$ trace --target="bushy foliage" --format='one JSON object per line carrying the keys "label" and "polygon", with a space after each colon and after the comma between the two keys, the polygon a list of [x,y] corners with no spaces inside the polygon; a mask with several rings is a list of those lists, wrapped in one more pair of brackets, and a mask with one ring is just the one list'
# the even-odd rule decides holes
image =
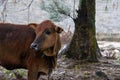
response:
{"label": "bushy foliage", "polygon": [[[48,12],[49,14],[50,12],[50,14],[49,18],[54,21],[60,21],[64,19],[65,17],[66,19],[66,15],[70,15],[71,10],[65,3],[64,5],[64,0],[53,0],[49,1],[43,0],[41,2],[41,6],[40,6],[42,10],[44,10]],[[64,17],[63,18],[63,16],[64,16]]]}

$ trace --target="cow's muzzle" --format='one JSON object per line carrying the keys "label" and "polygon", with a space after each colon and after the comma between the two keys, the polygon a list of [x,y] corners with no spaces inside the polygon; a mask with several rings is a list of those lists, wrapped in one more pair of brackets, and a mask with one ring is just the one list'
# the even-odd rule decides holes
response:
{"label": "cow's muzzle", "polygon": [[30,47],[32,49],[39,50],[38,45],[37,43],[32,43]]}

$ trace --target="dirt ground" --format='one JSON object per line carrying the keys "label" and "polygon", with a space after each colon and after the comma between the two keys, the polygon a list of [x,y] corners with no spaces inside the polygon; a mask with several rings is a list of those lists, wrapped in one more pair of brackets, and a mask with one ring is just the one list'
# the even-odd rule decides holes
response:
{"label": "dirt ground", "polygon": [[[113,59],[109,59],[103,58],[99,61],[101,62],[95,63],[87,63],[81,62],[77,60],[74,60],[65,58],[65,56],[62,56],[59,60],[58,58],[58,63],[57,67],[53,72],[51,75],[51,76],[50,80],[120,80],[120,65],[119,63],[120,61],[115,60]],[[5,73],[5,70],[1,69],[0,70],[0,80],[15,80],[17,79],[12,79],[16,77],[12,75],[14,74],[10,74],[12,73],[8,71]],[[41,80],[47,80],[47,76],[42,76],[38,79]],[[23,72],[25,73],[24,76],[22,76],[26,78],[27,74],[26,76],[25,74],[28,72],[26,71]],[[19,73],[21,74],[21,70]],[[8,74],[7,76],[5,75]]]}
{"label": "dirt ground", "polygon": [[[99,63],[85,63],[75,60],[77,61],[65,58],[61,58],[63,59],[58,59],[58,65],[56,69],[52,74],[51,76],[51,80],[120,80],[120,64],[117,64],[117,61],[112,59],[107,59],[105,58],[101,59]],[[41,76],[39,80],[47,80],[47,77],[45,76]]]}

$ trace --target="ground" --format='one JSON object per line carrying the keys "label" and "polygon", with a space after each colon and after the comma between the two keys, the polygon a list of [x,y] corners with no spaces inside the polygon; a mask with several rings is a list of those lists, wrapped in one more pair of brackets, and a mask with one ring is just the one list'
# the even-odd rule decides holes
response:
{"label": "ground", "polygon": [[[98,42],[100,49],[101,52],[103,56],[99,61],[98,63],[89,63],[82,61],[65,58],[67,57],[63,55],[62,56],[58,58],[57,64],[57,68],[55,69],[51,75],[51,80],[120,80],[120,42],[101,41],[98,41]],[[15,75],[12,73],[16,73],[18,74],[17,76],[18,78],[22,76],[22,77],[26,79],[27,77],[27,70],[22,70],[20,69],[11,71],[7,70],[2,67],[0,67],[0,80],[25,80],[23,79],[16,79]],[[47,80],[47,76],[40,76],[39,80]]]}
{"label": "ground", "polygon": [[[58,59],[58,65],[57,69],[53,72],[52,76],[52,80],[110,80],[108,79],[113,80],[120,80],[120,65],[118,64],[116,64],[116,60],[112,59],[110,59],[102,58],[99,63],[87,63],[81,62],[76,60],[76,61],[71,59],[63,58],[62,59]],[[38,80],[44,80],[48,79],[44,76],[45,77],[42,77]],[[101,72],[98,74],[96,73]]]}
{"label": "ground", "polygon": [[[64,56],[59,59],[58,60],[58,65],[57,67],[53,72],[51,76],[51,80],[107,80],[111,79],[109,80],[120,80],[120,64],[117,64],[117,60],[113,59],[102,58],[100,61],[101,62],[95,63],[89,63],[81,62],[77,60],[74,60],[65,58],[65,56]],[[12,74],[8,72],[9,76],[10,76],[11,74],[11,77],[7,78],[8,76],[4,76],[7,74],[3,74],[4,72],[4,70],[3,70],[1,71],[0,72],[0,80],[12,80],[14,76],[12,77]],[[39,80],[47,80],[47,76],[41,76]],[[110,79],[107,79],[106,79],[106,75],[108,78]],[[97,73],[97,72],[102,72],[98,74]],[[27,72],[26,70],[25,72]],[[24,77],[26,77],[25,75]]]}

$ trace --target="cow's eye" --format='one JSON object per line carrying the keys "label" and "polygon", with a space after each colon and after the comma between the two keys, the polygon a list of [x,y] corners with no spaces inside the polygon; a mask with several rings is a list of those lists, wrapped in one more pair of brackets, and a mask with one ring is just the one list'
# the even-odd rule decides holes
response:
{"label": "cow's eye", "polygon": [[47,35],[50,35],[51,32],[48,30],[45,32]]}

